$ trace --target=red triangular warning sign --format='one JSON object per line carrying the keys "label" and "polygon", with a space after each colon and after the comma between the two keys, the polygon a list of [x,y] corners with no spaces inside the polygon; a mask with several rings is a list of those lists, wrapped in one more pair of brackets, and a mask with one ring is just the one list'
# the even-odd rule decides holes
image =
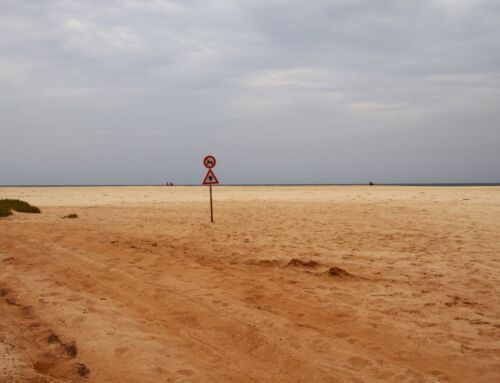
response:
{"label": "red triangular warning sign", "polygon": [[212,170],[213,169],[209,169],[204,179],[203,184],[206,185],[219,184],[219,182]]}

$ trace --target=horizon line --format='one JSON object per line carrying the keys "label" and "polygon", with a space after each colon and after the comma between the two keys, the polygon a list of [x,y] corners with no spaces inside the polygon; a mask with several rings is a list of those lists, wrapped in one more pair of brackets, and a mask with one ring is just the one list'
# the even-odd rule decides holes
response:
{"label": "horizon line", "polygon": [[[500,186],[500,182],[410,182],[406,183],[388,182],[386,183],[310,183],[232,183],[213,185],[221,187],[228,186],[313,186]],[[156,187],[163,186],[167,187],[178,186],[186,187],[209,186],[201,184],[175,184],[171,185],[150,183],[152,184],[12,184],[0,185],[0,187],[143,187],[147,186]]]}

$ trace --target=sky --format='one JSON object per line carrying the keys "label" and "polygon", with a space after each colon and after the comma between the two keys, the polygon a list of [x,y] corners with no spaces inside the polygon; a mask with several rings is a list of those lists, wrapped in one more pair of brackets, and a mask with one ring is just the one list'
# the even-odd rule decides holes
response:
{"label": "sky", "polygon": [[496,0],[421,0],[409,1],[371,0],[186,0],[172,1],[150,0],[0,0],[0,185],[99,184],[200,184],[204,177],[203,156],[213,153],[218,161],[214,170],[221,183],[363,183],[500,182],[500,2]]}

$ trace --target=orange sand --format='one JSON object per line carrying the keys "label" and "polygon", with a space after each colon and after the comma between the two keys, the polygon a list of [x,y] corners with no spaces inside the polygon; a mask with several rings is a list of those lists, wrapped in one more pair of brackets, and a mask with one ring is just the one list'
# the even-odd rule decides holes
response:
{"label": "orange sand", "polygon": [[[19,214],[0,219],[0,382],[10,382],[351,382],[500,382],[500,188],[490,187],[215,187],[215,224],[209,224],[208,189],[200,187],[0,188],[0,198],[21,198],[42,208],[41,215]],[[330,273],[332,266],[345,270],[349,275]],[[78,219],[61,219],[69,213],[78,213]]]}

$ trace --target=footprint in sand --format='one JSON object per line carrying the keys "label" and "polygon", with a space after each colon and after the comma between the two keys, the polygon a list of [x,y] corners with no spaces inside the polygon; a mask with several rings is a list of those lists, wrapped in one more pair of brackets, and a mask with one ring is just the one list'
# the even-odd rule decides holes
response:
{"label": "footprint in sand", "polygon": [[349,368],[350,367],[356,370],[361,370],[366,368],[372,365],[372,361],[371,363],[369,360],[358,357],[352,357],[348,359],[349,364]]}
{"label": "footprint in sand", "polygon": [[115,357],[120,357],[126,353],[130,350],[128,347],[119,347],[121,348],[116,348],[114,351]]}
{"label": "footprint in sand", "polygon": [[347,338],[349,335],[347,333],[339,332],[340,333],[336,333],[335,336],[339,338]]}
{"label": "footprint in sand", "polygon": [[348,338],[347,340],[349,343],[355,345],[353,344],[359,343],[359,340],[355,338]]}
{"label": "footprint in sand", "polygon": [[168,375],[169,373],[169,371],[161,367],[155,367],[155,372],[161,375]]}
{"label": "footprint in sand", "polygon": [[80,325],[85,321],[88,319],[84,316],[79,316],[71,321],[71,325],[74,327],[76,327]]}
{"label": "footprint in sand", "polygon": [[185,376],[190,376],[194,375],[194,371],[187,369],[181,369],[176,372],[179,374]]}
{"label": "footprint in sand", "polygon": [[450,379],[444,372],[436,370],[432,371],[431,370],[430,374],[438,378],[440,382],[441,381],[450,381]]}

